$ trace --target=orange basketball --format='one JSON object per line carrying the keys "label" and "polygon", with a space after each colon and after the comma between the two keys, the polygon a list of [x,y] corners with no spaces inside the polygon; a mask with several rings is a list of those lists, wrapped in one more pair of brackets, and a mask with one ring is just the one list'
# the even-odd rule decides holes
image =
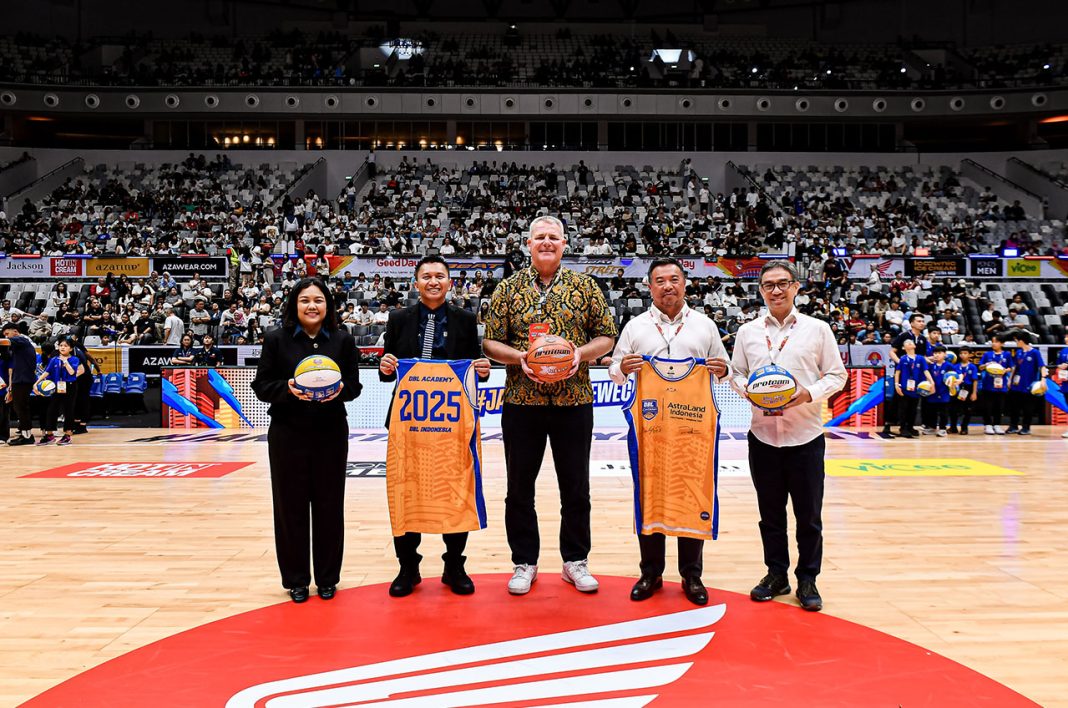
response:
{"label": "orange basketball", "polygon": [[564,379],[569,371],[573,361],[575,348],[571,343],[561,337],[549,334],[537,338],[531,345],[526,358],[527,363],[537,377],[544,382],[555,382]]}

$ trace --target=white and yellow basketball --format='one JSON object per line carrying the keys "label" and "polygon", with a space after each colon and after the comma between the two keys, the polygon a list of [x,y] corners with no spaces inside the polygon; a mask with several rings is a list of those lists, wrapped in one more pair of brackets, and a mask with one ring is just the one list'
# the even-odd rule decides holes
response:
{"label": "white and yellow basketball", "polygon": [[329,357],[318,355],[314,355],[305,358],[298,363],[293,376],[295,388],[303,392],[311,394],[313,400],[322,400],[335,394],[340,388],[342,376],[339,366]]}
{"label": "white and yellow basketball", "polygon": [[935,388],[933,383],[925,380],[925,381],[919,383],[916,388],[919,395],[922,397],[930,396],[934,392],[934,388]]}
{"label": "white and yellow basketball", "polygon": [[33,388],[34,391],[37,395],[47,397],[53,395],[56,390],[56,384],[52,381],[48,379],[43,379],[35,384]]}
{"label": "white and yellow basketball", "polygon": [[986,366],[985,372],[993,376],[1001,376],[1005,374],[1007,370],[1003,366],[996,362],[989,362]]}
{"label": "white and yellow basketball", "polygon": [[775,364],[762,367],[751,373],[746,386],[746,396],[757,407],[767,410],[775,410],[783,407],[790,401],[797,389],[796,379],[785,369]]}
{"label": "white and yellow basketball", "polygon": [[1044,396],[1048,389],[1046,379],[1039,379],[1032,384],[1030,388],[1031,394],[1037,396]]}

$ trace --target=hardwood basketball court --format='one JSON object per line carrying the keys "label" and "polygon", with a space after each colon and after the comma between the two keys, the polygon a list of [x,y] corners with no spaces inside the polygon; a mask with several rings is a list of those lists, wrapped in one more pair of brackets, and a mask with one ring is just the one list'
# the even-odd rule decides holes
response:
{"label": "hardwood basketball court", "polygon": [[[4,498],[0,630],[0,704],[15,705],[107,660],[200,625],[289,600],[279,585],[275,563],[264,431],[189,432],[154,429],[94,429],[67,448],[0,448],[0,494]],[[1064,542],[1068,504],[1063,430],[1039,426],[1033,438],[984,436],[976,426],[969,437],[884,440],[873,434],[839,430],[828,441],[829,472],[824,513],[826,540],[824,571],[819,580],[827,614],[876,629],[948,657],[1045,705],[1068,704],[1068,547]],[[727,430],[720,449],[720,539],[706,545],[704,578],[713,604],[747,591],[763,575],[754,492],[746,472],[744,432]],[[633,539],[631,485],[622,435],[606,432],[594,444],[592,569],[596,575],[637,577],[637,546]],[[389,582],[396,573],[383,480],[372,466],[353,465],[346,498],[347,538],[341,589]],[[504,469],[500,438],[483,435],[484,473],[490,528],[470,536],[468,571],[478,575],[511,571],[503,527]],[[557,492],[548,454],[538,488],[543,545],[539,583],[559,582]],[[59,476],[97,465],[95,475],[138,474],[138,468],[118,468],[114,463],[169,463],[140,474],[187,474],[176,463],[251,463],[191,471],[190,476],[25,478],[30,474],[60,468]],[[421,593],[438,593],[441,541],[427,536],[422,545],[424,584],[413,596],[393,601],[418,609]],[[386,439],[376,431],[353,431],[349,458],[354,464],[384,461]],[[679,591],[671,543],[662,602],[678,611],[693,609]],[[476,578],[477,594],[506,594],[503,578]],[[630,585],[611,582],[601,592],[621,592]],[[315,597],[300,612],[322,611]],[[800,614],[793,596],[778,600]]]}

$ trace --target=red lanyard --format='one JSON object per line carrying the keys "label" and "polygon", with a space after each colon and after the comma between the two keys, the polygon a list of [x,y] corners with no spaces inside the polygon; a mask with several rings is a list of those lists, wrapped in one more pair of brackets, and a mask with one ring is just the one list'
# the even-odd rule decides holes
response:
{"label": "red lanyard", "polygon": [[672,341],[676,338],[683,328],[690,313],[688,309],[683,315],[670,340],[665,336],[664,331],[658,319],[650,309],[649,314],[659,334],[667,346],[667,353],[670,358],[670,349]]}
{"label": "red lanyard", "polygon": [[[668,347],[672,345],[668,341],[668,337],[664,336],[664,331],[656,317],[650,309],[649,314],[649,319],[653,320],[654,325],[660,333],[660,339],[668,343]],[[679,321],[674,333],[671,338],[673,341],[678,334],[686,324],[686,318],[690,316],[690,312],[688,309]]]}
{"label": "red lanyard", "polygon": [[797,321],[796,317],[777,349],[773,349],[772,343],[768,331],[767,321],[764,322],[765,338],[769,354],[769,356],[774,364],[775,358],[773,352],[779,355],[789,340],[793,330],[796,327]]}

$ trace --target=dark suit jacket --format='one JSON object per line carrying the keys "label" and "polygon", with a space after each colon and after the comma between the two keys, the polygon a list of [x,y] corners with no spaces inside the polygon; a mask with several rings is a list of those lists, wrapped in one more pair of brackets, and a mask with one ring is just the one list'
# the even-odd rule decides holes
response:
{"label": "dark suit jacket", "polygon": [[[416,303],[404,309],[391,311],[385,333],[383,354],[392,354],[399,359],[412,358],[421,358],[422,346],[419,336],[419,311],[420,303]],[[477,332],[477,321],[475,315],[469,311],[447,304],[447,327],[445,340],[446,358],[451,359],[477,359],[482,357],[482,351]],[[387,382],[396,380],[396,372],[388,376],[379,371],[380,381]],[[386,426],[388,427],[391,411],[392,402],[386,416]]]}

